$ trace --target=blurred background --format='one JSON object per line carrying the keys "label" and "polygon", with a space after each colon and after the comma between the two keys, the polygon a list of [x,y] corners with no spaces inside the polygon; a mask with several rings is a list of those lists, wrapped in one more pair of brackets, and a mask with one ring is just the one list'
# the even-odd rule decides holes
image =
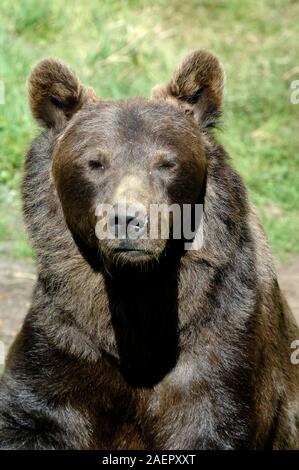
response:
{"label": "blurred background", "polygon": [[38,130],[30,115],[28,107],[26,81],[33,64],[46,56],[57,56],[69,63],[76,71],[83,82],[94,87],[99,96],[115,98],[138,95],[149,96],[153,85],[167,80],[176,64],[186,52],[199,47],[205,47],[217,54],[223,63],[226,71],[226,83],[223,128],[217,135],[231,155],[233,164],[246,180],[252,201],[256,204],[276,257],[281,282],[294,309],[298,312],[297,286],[299,282],[299,213],[298,206],[299,184],[298,180],[299,106],[291,103],[291,83],[299,78],[299,2],[295,0],[188,0],[123,1],[111,0],[68,1],[28,0],[18,1],[2,0],[0,8],[0,79],[5,92],[5,102],[0,105],[0,338],[9,344],[27,307],[33,282],[35,277],[31,250],[24,230],[20,206],[19,186],[24,155],[32,138],[37,134]]}

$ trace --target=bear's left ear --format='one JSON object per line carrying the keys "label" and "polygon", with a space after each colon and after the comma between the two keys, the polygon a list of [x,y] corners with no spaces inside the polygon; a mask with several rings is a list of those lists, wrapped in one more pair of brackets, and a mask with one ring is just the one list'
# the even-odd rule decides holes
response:
{"label": "bear's left ear", "polygon": [[184,58],[180,65],[176,69],[170,82],[165,85],[153,87],[152,98],[167,100],[173,102],[183,108],[186,113],[192,115],[196,121],[202,128],[215,127],[217,120],[221,113],[221,107],[223,95],[224,77],[223,67],[215,56],[206,50],[201,49],[192,52]]}
{"label": "bear's left ear", "polygon": [[41,61],[34,67],[29,78],[28,84],[29,92],[29,102],[33,116],[44,126],[48,128],[60,129],[85,103],[98,100],[94,92],[91,88],[85,88],[81,83],[73,71],[64,63],[58,59],[54,58],[49,58]]}

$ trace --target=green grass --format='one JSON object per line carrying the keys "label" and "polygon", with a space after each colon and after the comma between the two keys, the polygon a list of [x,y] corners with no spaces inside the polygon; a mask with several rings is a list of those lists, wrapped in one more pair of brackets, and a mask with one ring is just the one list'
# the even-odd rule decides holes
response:
{"label": "green grass", "polygon": [[26,92],[26,80],[33,64],[45,56],[58,56],[71,64],[84,82],[94,87],[99,95],[115,98],[138,95],[148,96],[153,85],[168,79],[175,65],[186,52],[197,47],[205,47],[217,53],[224,64],[226,72],[226,87],[224,113],[224,131],[219,137],[231,155],[234,165],[244,177],[250,189],[251,198],[257,206],[277,257],[284,259],[299,252],[298,181],[299,107],[290,103],[290,82],[299,78],[299,2],[290,0],[236,0],[194,1],[182,2],[178,0],[116,1],[63,2],[59,1],[31,0],[16,1],[2,0],[0,26],[0,79],[4,81],[6,102],[0,109],[0,239],[5,250],[10,250],[13,256],[31,255],[21,223],[18,194],[20,171],[26,148],[37,131],[28,111]]}
{"label": "green grass", "polygon": [[0,255],[12,256],[18,258],[32,257],[32,251],[27,238],[25,231],[22,217],[20,200],[16,190],[9,189],[11,190],[4,190],[0,195]]}

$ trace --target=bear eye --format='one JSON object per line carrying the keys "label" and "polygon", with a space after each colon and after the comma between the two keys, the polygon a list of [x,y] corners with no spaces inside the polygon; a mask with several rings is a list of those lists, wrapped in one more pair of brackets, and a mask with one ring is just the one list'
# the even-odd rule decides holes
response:
{"label": "bear eye", "polygon": [[176,162],[172,160],[164,160],[166,161],[162,161],[159,165],[159,169],[165,170],[174,168],[176,166]]}
{"label": "bear eye", "polygon": [[105,170],[105,166],[104,166],[103,162],[102,162],[99,160],[95,159],[91,159],[90,161],[89,159],[89,167],[93,169]]}

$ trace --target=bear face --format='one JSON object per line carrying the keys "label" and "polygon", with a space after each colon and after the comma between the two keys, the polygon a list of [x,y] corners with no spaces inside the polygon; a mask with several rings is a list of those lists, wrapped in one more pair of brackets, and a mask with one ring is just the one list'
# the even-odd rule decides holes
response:
{"label": "bear face", "polygon": [[[55,59],[44,60],[34,68],[29,81],[30,102],[33,115],[53,133],[52,157],[52,173],[66,222],[82,254],[92,251],[92,258],[99,253],[111,262],[142,263],[161,257],[168,249],[173,229],[173,220],[169,213],[150,211],[152,206],[166,207],[190,205],[193,211],[200,198],[204,184],[207,166],[208,128],[213,126],[219,113],[222,99],[223,75],[222,69],[217,59],[207,51],[195,51],[188,56],[176,70],[171,81],[164,86],[154,87],[152,99],[135,98],[115,101],[98,99],[92,90],[85,88],[66,65]],[[105,230],[113,228],[112,236],[105,236]],[[166,238],[162,233],[165,225],[168,230]]]}
{"label": "bear face", "polygon": [[[153,239],[148,236],[153,224],[157,224],[160,219],[149,216],[151,205],[195,204],[199,197],[205,172],[205,156],[200,134],[195,127],[179,108],[173,110],[173,105],[161,102],[141,100],[133,100],[121,102],[102,102],[82,109],[69,125],[57,142],[53,156],[53,169],[56,185],[65,216],[72,233],[92,244],[98,243],[102,252],[127,261],[137,262],[159,256],[163,253],[167,239],[158,237]],[[115,225],[115,217],[122,218],[122,211],[128,219],[132,213],[132,223],[138,210],[137,222],[142,227],[146,219],[146,237],[134,237],[134,233],[126,235],[104,238],[100,236],[95,240],[95,228],[99,218],[104,228],[108,218],[112,219],[111,226]],[[112,214],[108,207],[112,207],[116,210]]]}

